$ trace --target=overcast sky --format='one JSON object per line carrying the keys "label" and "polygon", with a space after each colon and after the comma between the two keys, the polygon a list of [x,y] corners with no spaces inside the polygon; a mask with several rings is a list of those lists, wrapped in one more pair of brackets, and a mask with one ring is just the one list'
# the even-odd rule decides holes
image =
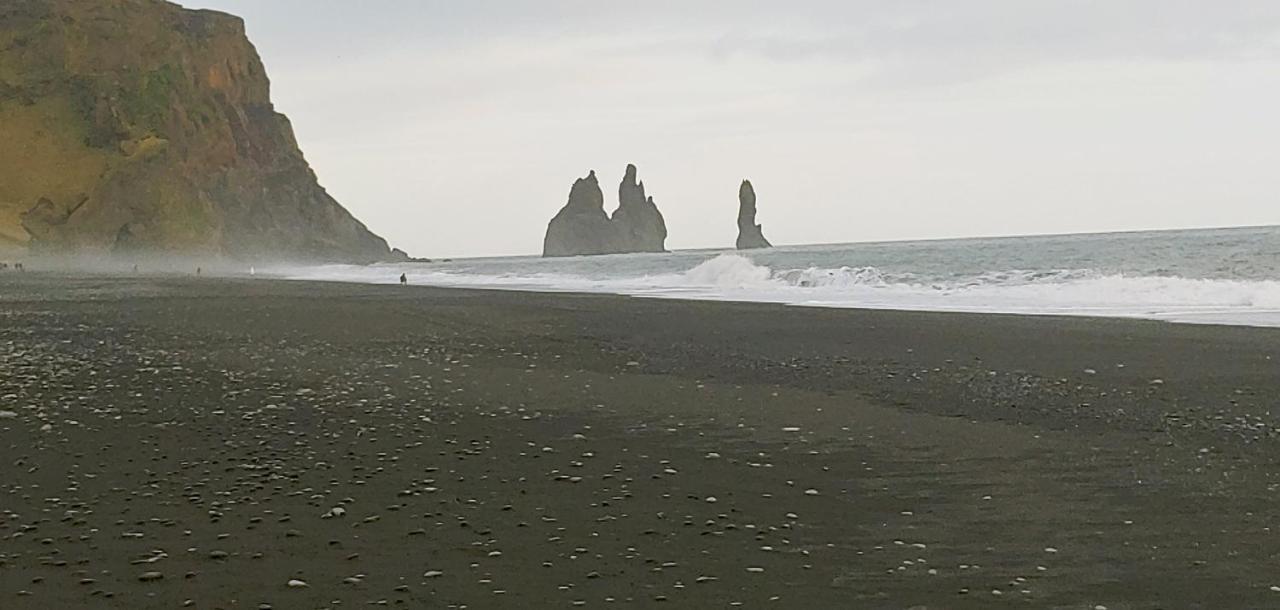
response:
{"label": "overcast sky", "polygon": [[633,162],[668,221],[670,248],[731,246],[736,238],[737,186],[744,177],[754,182],[767,237],[781,244],[1280,223],[1280,3],[1272,0],[967,0],[705,0],[618,2],[606,0],[186,0],[186,6],[214,8],[241,15],[268,68],[277,108],[291,117],[304,151],[328,190],[375,231],[416,256],[538,254],[547,222],[564,204],[573,181],[595,168],[612,212],[625,163]]}

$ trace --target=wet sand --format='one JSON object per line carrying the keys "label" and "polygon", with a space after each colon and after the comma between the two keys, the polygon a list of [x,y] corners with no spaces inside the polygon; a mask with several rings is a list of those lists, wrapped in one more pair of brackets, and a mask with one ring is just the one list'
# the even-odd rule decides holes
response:
{"label": "wet sand", "polygon": [[549,608],[568,607],[777,608],[1280,608],[1280,542],[1277,538],[1280,331],[1131,321],[800,309],[774,306],[245,280],[122,279],[6,274],[0,285],[0,608]]}

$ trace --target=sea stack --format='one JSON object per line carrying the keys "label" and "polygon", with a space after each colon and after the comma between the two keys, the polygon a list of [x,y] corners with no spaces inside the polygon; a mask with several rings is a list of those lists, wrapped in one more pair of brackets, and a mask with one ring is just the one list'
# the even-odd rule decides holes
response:
{"label": "sea stack", "polygon": [[0,244],[38,254],[80,256],[189,256],[223,259],[371,262],[402,258],[323,190],[298,147],[290,121],[273,108],[266,71],[239,17],[208,10],[189,10],[164,0],[11,0],[0,3],[0,41],[11,41],[0,62],[0,194]]}
{"label": "sea stack", "polygon": [[665,242],[667,231],[663,217],[652,198],[646,195],[643,183],[638,181],[636,167],[629,164],[619,190],[619,206],[611,218],[603,209],[603,195],[594,171],[574,183],[567,203],[549,224],[544,241],[543,257],[553,257],[645,252],[665,252]]}
{"label": "sea stack", "polygon": [[548,257],[611,253],[616,247],[616,231],[603,207],[603,196],[595,172],[591,171],[587,177],[577,180],[572,187],[567,203],[550,222],[544,241],[544,256]]}
{"label": "sea stack", "polygon": [[662,215],[651,197],[646,196],[644,183],[637,180],[637,169],[635,165],[629,164],[626,169],[624,178],[619,187],[619,206],[613,215],[612,221],[617,225],[621,239],[620,245],[624,252],[664,252],[667,229]]}
{"label": "sea stack", "polygon": [[768,248],[772,247],[771,243],[763,236],[762,226],[756,223],[756,194],[750,181],[744,180],[740,188],[739,197],[740,207],[737,221],[739,233],[736,243],[737,249],[742,250]]}

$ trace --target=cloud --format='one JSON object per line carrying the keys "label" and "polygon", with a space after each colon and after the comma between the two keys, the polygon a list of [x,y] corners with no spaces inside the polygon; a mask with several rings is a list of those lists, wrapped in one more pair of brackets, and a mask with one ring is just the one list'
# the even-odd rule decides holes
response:
{"label": "cloud", "polygon": [[881,66],[878,83],[950,84],[1046,64],[1092,62],[1121,62],[1274,61],[1280,58],[1280,2],[1223,2],[1079,0],[1059,1],[990,0],[963,2],[908,0],[897,2],[798,3],[798,8],[771,24],[757,27],[738,27],[724,33],[710,43],[709,52],[720,59],[755,58],[779,62],[821,61]]}
{"label": "cloud", "polygon": [[750,53],[784,61],[819,56],[885,59],[933,57],[958,53],[1065,60],[1096,59],[1205,59],[1274,58],[1280,50],[1280,3],[1263,0],[979,0],[794,0],[783,4],[772,0],[651,0],[645,3],[574,0],[467,0],[386,0],[352,3],[345,0],[197,0],[187,4],[220,8],[254,16],[250,26],[271,28],[298,41],[358,47],[409,41],[415,46],[453,45],[509,37],[577,38],[646,36],[658,40],[700,32],[718,53]]}

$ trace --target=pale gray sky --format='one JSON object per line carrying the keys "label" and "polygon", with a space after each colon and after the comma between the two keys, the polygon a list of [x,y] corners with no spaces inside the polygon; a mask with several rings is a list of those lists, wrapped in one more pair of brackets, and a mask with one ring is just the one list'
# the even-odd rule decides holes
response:
{"label": "pale gray sky", "polygon": [[242,16],[267,65],[277,106],[292,118],[303,148],[327,189],[375,231],[416,256],[538,254],[547,221],[560,209],[574,180],[596,169],[611,212],[625,164],[632,161],[667,219],[670,248],[732,246],[736,234],[737,186],[744,177],[755,182],[766,235],[777,244],[1280,223],[1280,2],[1269,0],[882,0],[700,0],[632,2],[572,0],[188,0],[186,6],[214,8]]}

